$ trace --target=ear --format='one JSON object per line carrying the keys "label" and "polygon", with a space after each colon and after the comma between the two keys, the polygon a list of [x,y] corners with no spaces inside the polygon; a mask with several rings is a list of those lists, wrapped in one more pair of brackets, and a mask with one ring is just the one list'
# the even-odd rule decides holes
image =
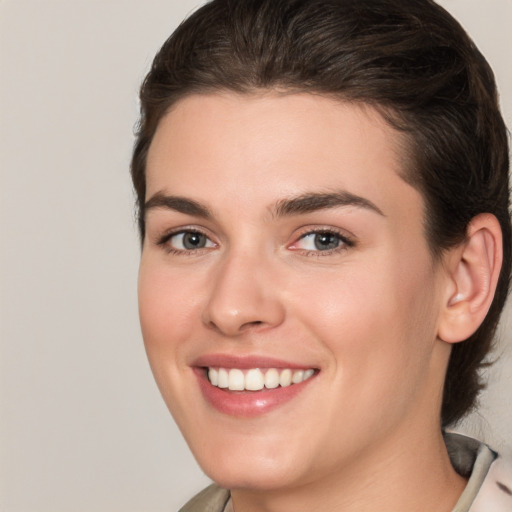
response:
{"label": "ear", "polygon": [[474,217],[468,227],[466,240],[459,246],[449,251],[446,256],[445,265],[448,272],[448,279],[446,283],[445,294],[438,330],[438,337],[445,342],[452,343],[463,341],[472,335],[483,321],[492,303],[502,264],[502,235],[499,223],[495,216],[485,213]]}

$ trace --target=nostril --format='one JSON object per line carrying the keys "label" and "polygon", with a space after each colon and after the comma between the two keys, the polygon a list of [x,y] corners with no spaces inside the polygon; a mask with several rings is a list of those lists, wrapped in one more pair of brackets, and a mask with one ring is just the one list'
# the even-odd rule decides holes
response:
{"label": "nostril", "polygon": [[241,329],[247,329],[253,327],[254,327],[265,324],[263,323],[265,322],[257,320],[259,321],[252,321],[244,323],[241,327]]}

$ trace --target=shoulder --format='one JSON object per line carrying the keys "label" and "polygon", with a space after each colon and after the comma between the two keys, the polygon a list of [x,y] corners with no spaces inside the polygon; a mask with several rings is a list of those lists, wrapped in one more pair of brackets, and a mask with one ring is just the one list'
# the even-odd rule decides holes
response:
{"label": "shoulder", "polygon": [[203,490],[195,496],[181,508],[179,512],[222,512],[230,496],[229,491],[221,488],[213,484]]}
{"label": "shoulder", "polygon": [[478,493],[470,509],[470,512],[485,512],[489,511],[498,512],[508,512],[512,511],[512,457],[498,454],[490,466],[486,476],[481,485]]}
{"label": "shoulder", "polygon": [[474,439],[459,434],[445,433],[445,440],[452,463],[457,472],[468,479],[468,483],[458,503],[453,512],[512,512],[512,454],[497,453],[486,445]]}

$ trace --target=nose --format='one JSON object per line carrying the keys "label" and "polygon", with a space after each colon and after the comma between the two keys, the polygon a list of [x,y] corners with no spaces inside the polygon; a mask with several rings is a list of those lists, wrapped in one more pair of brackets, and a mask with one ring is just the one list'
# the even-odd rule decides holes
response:
{"label": "nose", "polygon": [[277,283],[269,262],[265,262],[264,258],[252,257],[246,254],[239,254],[227,257],[212,271],[210,285],[210,293],[203,311],[202,318],[203,322],[207,327],[215,330],[227,336],[237,336],[251,330],[275,327],[283,322],[285,314],[284,306],[281,300]]}

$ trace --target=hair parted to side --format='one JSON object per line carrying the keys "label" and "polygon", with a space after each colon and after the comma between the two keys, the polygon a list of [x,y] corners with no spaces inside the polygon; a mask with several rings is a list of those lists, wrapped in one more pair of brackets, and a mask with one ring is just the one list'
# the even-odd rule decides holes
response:
{"label": "hair parted to side", "polygon": [[131,173],[137,196],[140,234],[144,240],[145,164],[148,151],[159,122],[172,105],[185,96],[224,90],[245,93],[276,89],[294,92],[309,92],[372,105],[405,137],[404,178],[421,192],[426,204],[426,235],[434,257],[464,241],[469,221],[479,213],[493,213],[499,220],[503,234],[504,262],[493,303],[483,324],[469,339],[453,347],[446,378],[441,416],[443,426],[456,422],[473,408],[483,384],[479,373],[491,348],[498,321],[507,296],[511,261],[511,232],[509,212],[508,145],[506,128],[499,111],[495,81],[489,65],[461,27],[445,10],[428,0],[214,0],[202,7],[182,23],[161,48],[141,88],[141,113],[131,166]]}

